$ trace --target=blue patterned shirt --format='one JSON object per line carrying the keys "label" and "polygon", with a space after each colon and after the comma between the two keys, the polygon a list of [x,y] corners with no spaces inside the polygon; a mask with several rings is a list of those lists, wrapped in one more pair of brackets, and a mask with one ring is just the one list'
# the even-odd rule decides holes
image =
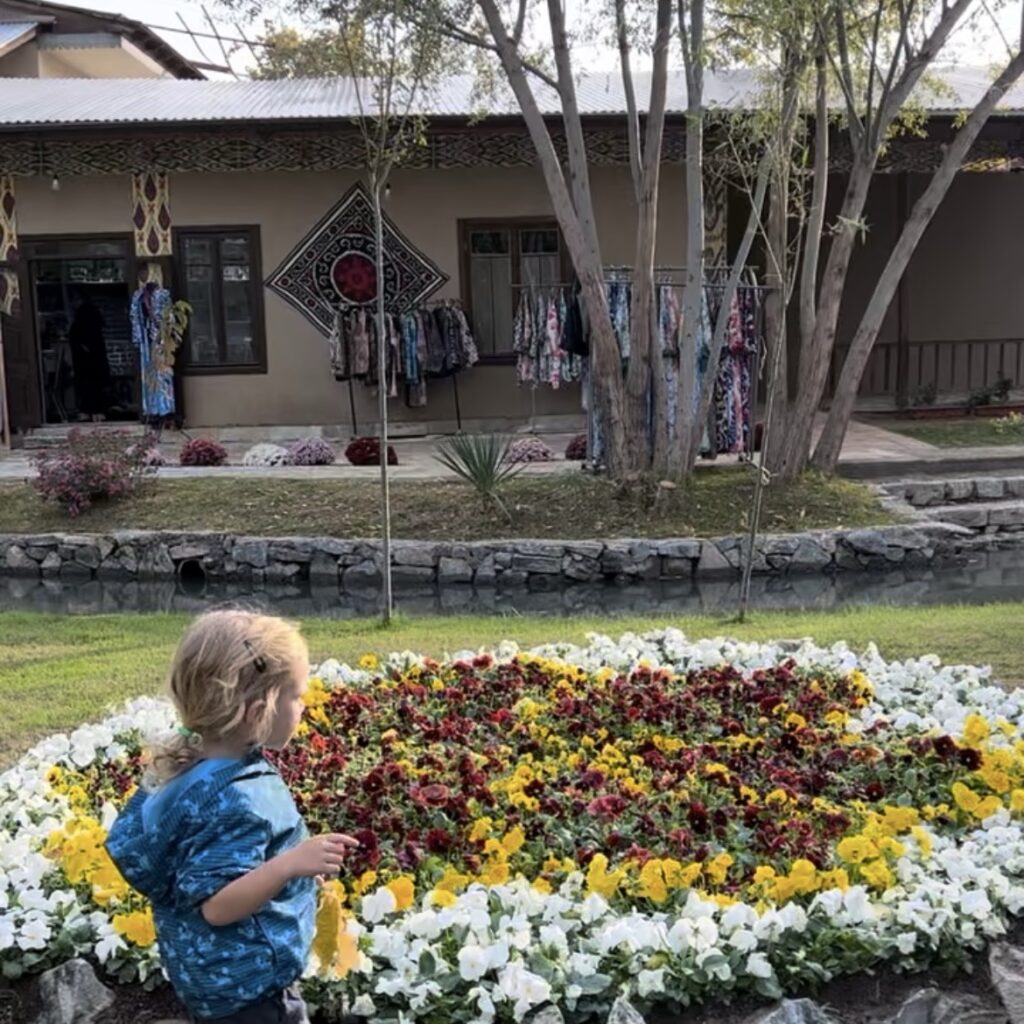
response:
{"label": "blue patterned shirt", "polygon": [[276,770],[257,752],[241,760],[217,759],[203,761],[156,791],[137,793],[127,804],[108,835],[107,849],[128,882],[151,901],[162,963],[180,999],[196,1017],[213,1019],[230,1015],[292,984],[302,974],[312,941],[315,921],[315,882],[311,879],[295,879],[251,917],[223,927],[209,926],[201,912],[202,904],[231,882],[305,839],[307,833],[290,794]]}

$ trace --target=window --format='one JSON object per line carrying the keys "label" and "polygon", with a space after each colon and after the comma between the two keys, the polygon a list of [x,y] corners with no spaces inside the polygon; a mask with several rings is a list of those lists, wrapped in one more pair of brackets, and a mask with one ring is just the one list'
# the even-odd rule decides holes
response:
{"label": "window", "polygon": [[192,315],[184,348],[184,368],[191,373],[266,372],[266,367],[258,229],[253,227],[218,229],[182,229],[176,232],[176,264],[179,296],[192,306]]}
{"label": "window", "polygon": [[465,221],[460,223],[461,247],[464,258],[463,281],[463,302],[469,316],[482,359],[508,358],[512,353],[514,316],[524,285],[555,285],[567,280],[567,263],[559,231],[555,222],[531,220]]}

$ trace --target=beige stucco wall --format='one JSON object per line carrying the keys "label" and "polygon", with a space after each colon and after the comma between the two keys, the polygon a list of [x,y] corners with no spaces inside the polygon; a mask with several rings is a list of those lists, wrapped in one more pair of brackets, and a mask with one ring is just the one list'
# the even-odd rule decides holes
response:
{"label": "beige stucco wall", "polygon": [[0,59],[0,78],[35,78],[40,77],[40,70],[39,49],[35,42],[31,41],[21,45],[12,52]]}
{"label": "beige stucco wall", "polygon": [[[192,425],[339,424],[348,423],[348,391],[330,377],[325,338],[276,294],[264,290],[269,373],[265,374],[186,377],[186,415]],[[259,225],[264,280],[355,180],[353,173],[193,174],[171,176],[171,209],[175,226]],[[439,296],[459,296],[458,219],[548,215],[551,209],[540,172],[533,168],[395,172],[388,212],[406,236],[451,277]],[[130,182],[126,176],[62,180],[60,193],[51,192],[46,181],[31,178],[18,184],[18,212],[21,235],[105,233],[130,230]],[[532,411],[531,394],[516,385],[514,367],[476,367],[457,378],[463,420],[524,422]],[[593,183],[604,262],[611,264],[633,264],[635,223],[630,182],[626,168],[596,168]],[[681,167],[667,167],[664,180],[663,221],[657,260],[664,265],[683,262],[685,223]],[[395,420],[449,423],[456,419],[452,381],[431,382],[427,408],[412,410],[396,399],[390,407]],[[579,387],[571,386],[556,392],[546,387],[536,389],[535,411],[540,416],[579,414]],[[367,388],[356,384],[360,425],[374,420],[375,397]]]}

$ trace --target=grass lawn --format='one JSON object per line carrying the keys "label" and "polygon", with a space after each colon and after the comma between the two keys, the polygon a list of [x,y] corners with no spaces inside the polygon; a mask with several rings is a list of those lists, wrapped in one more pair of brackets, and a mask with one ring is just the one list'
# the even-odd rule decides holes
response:
{"label": "grass lawn", "polygon": [[[525,646],[557,640],[582,641],[588,632],[620,633],[674,625],[693,636],[726,634],[757,640],[810,637],[826,645],[843,639],[859,649],[874,640],[888,658],[935,653],[947,661],[993,664],[999,679],[1011,684],[1024,684],[1024,645],[1019,641],[1024,605],[1005,604],[989,606],[855,609],[840,613],[779,613],[759,615],[743,626],[719,618],[653,618],[639,619],[452,618],[403,620],[386,630],[364,622],[305,621],[303,625],[315,661],[333,657],[353,663],[362,653],[413,650],[437,656],[460,649],[492,646],[503,639],[515,639]],[[188,619],[177,615],[57,616],[5,612],[0,615],[0,761],[7,762],[41,736],[97,718],[110,707],[130,697],[159,691],[174,647]]]}
{"label": "grass lawn", "polygon": [[[626,494],[607,481],[577,472],[515,479],[502,493],[513,522],[462,483],[395,481],[392,490],[393,531],[398,538],[432,540],[479,540],[507,537],[574,539],[585,538],[699,536],[730,534],[746,529],[754,476],[748,468],[701,470],[690,485],[680,489],[638,488]],[[100,504],[72,521],[23,483],[0,484],[0,532],[56,531],[97,532],[115,529],[175,529],[223,531],[265,536],[324,535],[347,538],[372,538],[379,534],[379,494],[376,482],[341,480],[285,480],[222,477],[150,481],[133,497],[111,504]],[[891,521],[869,489],[846,481],[810,476],[789,485],[768,488],[762,527],[767,531],[869,526]]]}
{"label": "grass lawn", "polygon": [[966,418],[923,420],[900,420],[888,421],[880,425],[889,430],[941,448],[962,448],[1017,445],[1024,446],[1024,427],[1009,429],[996,418],[987,417],[964,417]]}

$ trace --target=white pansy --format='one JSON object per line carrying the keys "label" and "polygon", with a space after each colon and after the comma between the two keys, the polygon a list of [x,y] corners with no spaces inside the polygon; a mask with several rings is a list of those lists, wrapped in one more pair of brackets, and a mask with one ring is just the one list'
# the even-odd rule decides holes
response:
{"label": "white pansy", "polygon": [[358,1017],[373,1017],[377,1012],[377,1008],[372,998],[369,994],[363,993],[357,997],[352,1003],[349,1009],[351,1014]]}
{"label": "white pansy", "polygon": [[646,999],[663,995],[665,991],[665,968],[653,970],[642,970],[637,977],[637,993],[641,998]]}
{"label": "white pansy", "polygon": [[464,946],[458,953],[459,972],[463,980],[471,982],[479,980],[490,968],[490,961],[487,951],[479,946]]}
{"label": "white pansy", "polygon": [[396,911],[397,905],[395,897],[391,890],[382,886],[373,893],[362,900],[361,915],[364,921],[371,924],[378,922]]}
{"label": "white pansy", "polygon": [[748,957],[745,964],[745,972],[750,976],[761,979],[766,979],[771,977],[773,973],[773,968],[766,958],[762,953],[755,952]]}

